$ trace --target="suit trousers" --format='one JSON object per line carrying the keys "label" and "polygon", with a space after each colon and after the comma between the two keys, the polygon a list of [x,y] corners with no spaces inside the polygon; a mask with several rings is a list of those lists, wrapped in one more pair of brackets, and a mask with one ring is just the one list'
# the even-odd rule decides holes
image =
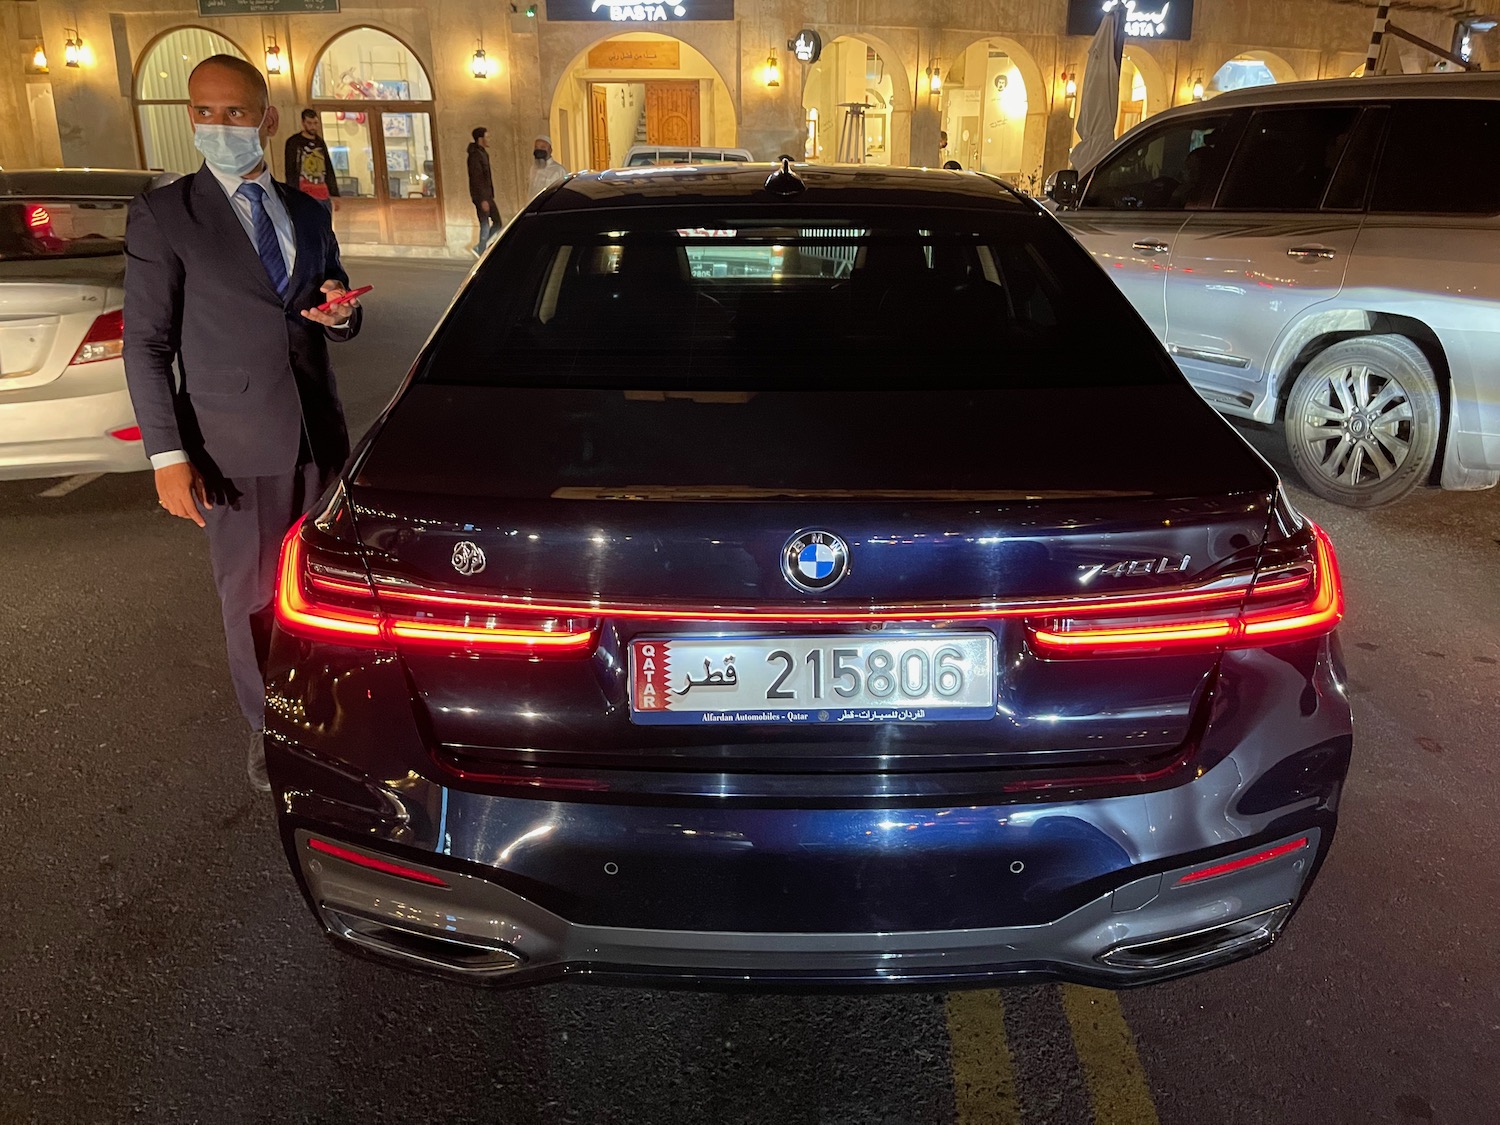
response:
{"label": "suit trousers", "polygon": [[292,525],[313,506],[338,471],[306,463],[282,475],[206,483],[214,507],[204,513],[214,579],[220,600],[230,674],[238,704],[252,731],[263,729],[265,702],[263,672],[269,648],[278,555],[283,538]]}

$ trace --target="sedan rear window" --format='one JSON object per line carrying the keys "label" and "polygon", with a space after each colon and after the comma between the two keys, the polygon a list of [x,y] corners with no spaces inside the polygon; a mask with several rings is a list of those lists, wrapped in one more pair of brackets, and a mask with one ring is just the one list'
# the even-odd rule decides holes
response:
{"label": "sedan rear window", "polygon": [[1178,378],[1141,321],[1088,257],[1046,216],[1026,214],[951,226],[903,224],[888,211],[873,221],[771,221],[750,217],[704,223],[702,215],[640,222],[637,211],[613,216],[620,229],[596,230],[572,217],[543,217],[517,224],[468,286],[431,349],[421,377],[432,382],[541,386],[781,385],[891,387],[958,381],[968,385],[1134,385]]}
{"label": "sedan rear window", "polygon": [[47,259],[89,257],[123,252],[127,205],[126,201],[111,199],[85,200],[52,200],[40,199],[0,201],[0,260]]}

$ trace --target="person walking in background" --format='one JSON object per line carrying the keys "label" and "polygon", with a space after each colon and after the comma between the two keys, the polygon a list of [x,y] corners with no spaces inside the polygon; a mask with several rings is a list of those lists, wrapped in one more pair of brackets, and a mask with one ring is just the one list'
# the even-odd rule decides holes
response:
{"label": "person walking in background", "polygon": [[565,179],[567,175],[566,169],[553,158],[551,139],[546,135],[539,135],[534,139],[533,158],[533,166],[529,180],[529,194],[533,197],[542,191]]}
{"label": "person walking in background", "polygon": [[198,172],[133,199],[127,221],[123,351],[128,388],[163,510],[205,528],[226,638],[229,669],[237,701],[251,731],[247,770],[253,787],[268,792],[263,743],[265,696],[262,672],[270,635],[276,566],[281,539],[335,478],[350,451],[327,342],[349,340],[360,330],[362,312],[352,300],[320,312],[318,306],[345,293],[348,284],[329,216],[312,198],[273,181],[262,148],[279,124],[263,75],[238,56],[216,55],[200,63],[189,76],[188,91],[195,146],[206,160]]}
{"label": "person walking in background", "polygon": [[475,206],[479,225],[479,235],[477,245],[471,249],[477,258],[482,255],[493,233],[499,224],[491,166],[487,131],[486,127],[477,127],[471,132],[472,140],[467,151],[467,169],[471,199]]}
{"label": "person walking in background", "polygon": [[284,155],[284,174],[287,185],[319,201],[331,215],[333,207],[332,199],[340,195],[331,157],[321,133],[320,115],[314,109],[306,108],[301,111],[301,131],[287,138]]}

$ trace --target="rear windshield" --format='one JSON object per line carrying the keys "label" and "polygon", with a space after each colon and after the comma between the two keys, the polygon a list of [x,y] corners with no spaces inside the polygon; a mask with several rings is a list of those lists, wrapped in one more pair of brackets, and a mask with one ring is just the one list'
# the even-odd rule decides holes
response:
{"label": "rear windshield", "polygon": [[127,204],[124,200],[58,200],[0,200],[0,260],[21,260],[89,257],[123,252]]}
{"label": "rear windshield", "polygon": [[[421,377],[430,382],[524,386],[768,387],[793,386],[913,387],[932,384],[1114,386],[1164,383],[1179,378],[1143,323],[1089,257],[1047,216],[1028,212],[939,223],[928,213],[900,223],[888,209],[874,222],[736,218],[642,208],[596,216],[542,216],[517,223],[467,286],[429,353]],[[598,230],[601,219],[620,229]]]}

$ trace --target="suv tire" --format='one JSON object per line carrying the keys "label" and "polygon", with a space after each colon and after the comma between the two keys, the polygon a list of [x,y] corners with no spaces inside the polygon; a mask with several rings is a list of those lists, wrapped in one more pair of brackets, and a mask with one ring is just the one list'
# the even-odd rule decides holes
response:
{"label": "suv tire", "polygon": [[1429,478],[1436,458],[1442,415],[1441,397],[1433,367],[1412,340],[1396,334],[1354,338],[1334,345],[1314,357],[1296,378],[1287,401],[1283,427],[1291,459],[1306,486],[1321,497],[1349,507],[1372,508],[1397,501]]}

